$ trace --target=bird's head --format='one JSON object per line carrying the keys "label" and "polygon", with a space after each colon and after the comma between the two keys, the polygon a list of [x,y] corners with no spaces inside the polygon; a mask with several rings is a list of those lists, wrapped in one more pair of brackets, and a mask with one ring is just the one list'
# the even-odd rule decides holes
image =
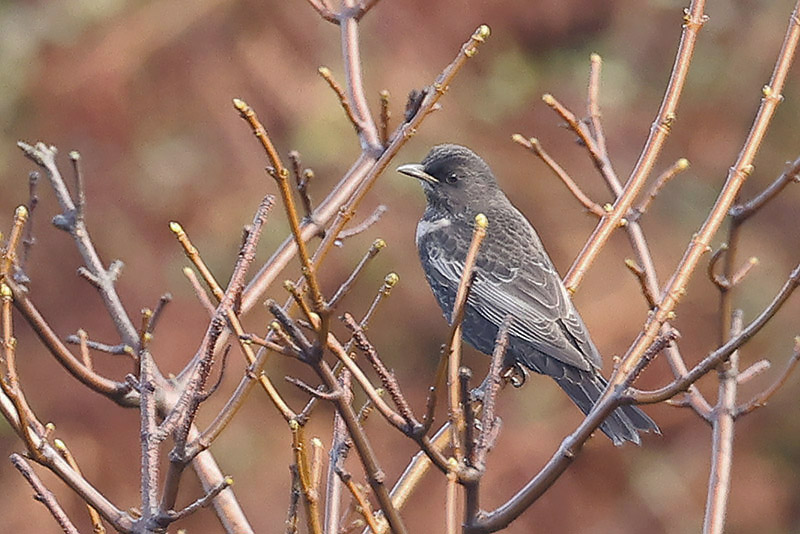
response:
{"label": "bird's head", "polygon": [[420,164],[405,164],[397,168],[398,172],[418,179],[425,191],[429,207],[446,210],[452,213],[467,213],[485,211],[486,202],[502,193],[490,168],[483,159],[466,147],[450,144],[434,146]]}

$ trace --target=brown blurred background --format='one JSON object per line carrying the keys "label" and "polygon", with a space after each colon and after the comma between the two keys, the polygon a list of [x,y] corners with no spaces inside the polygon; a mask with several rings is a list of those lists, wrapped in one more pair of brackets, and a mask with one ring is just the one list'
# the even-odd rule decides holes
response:
{"label": "brown blurred background", "polygon": [[[163,372],[177,372],[195,351],[208,320],[180,271],[187,262],[166,227],[169,220],[181,221],[220,280],[228,277],[244,225],[264,194],[275,189],[263,172],[264,156],[229,101],[241,96],[260,113],[282,153],[296,148],[317,173],[311,196],[321,199],[358,155],[359,144],[335,97],[315,71],[324,64],[342,81],[338,29],[322,20],[302,1],[165,0],[158,2],[60,1],[0,2],[0,228],[9,227],[14,206],[26,202],[29,164],[15,147],[16,140],[43,141],[60,147],[62,170],[68,175],[68,150],[82,152],[88,194],[87,223],[106,263],[119,257],[127,265],[118,286],[130,313],[151,305],[167,290],[175,295],[156,333],[154,353]],[[513,132],[537,137],[594,199],[604,204],[610,197],[587,156],[539,97],[549,91],[582,117],[590,52],[604,56],[601,102],[611,157],[621,177],[631,170],[659,105],[678,43],[684,1],[558,0],[527,2],[384,0],[362,21],[364,81],[374,105],[382,88],[391,91],[395,125],[409,90],[430,83],[478,24],[490,24],[493,36],[459,76],[442,102],[395,162],[418,161],[432,144],[448,141],[467,144],[485,157],[516,204],[533,222],[563,274],[595,224],[537,159],[509,141]],[[663,283],[703,219],[743,141],[782,40],[792,2],[711,2],[676,124],[654,174],[685,156],[693,166],[665,189],[643,221]],[[698,532],[702,521],[709,464],[710,429],[687,409],[658,406],[647,409],[663,430],[663,437],[646,436],[642,447],[615,448],[603,438],[592,439],[576,464],[507,532],[662,533]],[[418,266],[412,235],[425,201],[414,182],[389,171],[370,195],[356,220],[382,202],[390,209],[379,223],[331,254],[324,270],[324,287],[332,292],[375,237],[389,242],[343,306],[360,316],[388,271],[398,271],[401,281],[371,327],[370,336],[419,409],[447,329]],[[33,407],[43,420],[54,421],[90,480],[123,509],[138,503],[138,415],[83,389],[61,369],[18,320],[20,374]],[[794,375],[768,406],[737,424],[728,532],[800,532],[800,380]],[[289,433],[261,393],[253,393],[246,408],[212,448],[257,532],[282,532],[288,501]],[[581,416],[551,381],[533,376],[524,389],[504,392],[499,409],[504,425],[483,494],[485,508],[498,504],[538,470]],[[74,274],[80,260],[70,239],[47,223],[57,207],[45,184],[36,218],[38,241],[28,268],[35,302],[62,337],[84,327],[95,340],[118,342],[96,293]],[[592,268],[575,300],[606,360],[624,351],[645,320],[646,306],[635,281],[622,264],[631,253],[626,237],[618,232]],[[736,299],[750,321],[771,298],[800,257],[800,186],[791,187],[745,227],[741,259],[754,254],[761,260]],[[798,68],[793,69],[777,116],[743,193],[747,199],[781,173],[785,161],[800,156]],[[677,315],[683,353],[689,362],[697,361],[718,343],[716,293],[700,269]],[[770,357],[774,368],[740,388],[743,401],[764,388],[783,367],[798,331],[799,297],[743,350],[743,366]],[[7,461],[0,461],[0,514],[3,532],[57,532],[57,527]],[[444,483],[436,474],[411,501],[406,515],[412,532],[440,532]],[[368,425],[391,480],[401,471],[414,448],[375,415]],[[274,210],[259,251],[264,260],[287,233],[282,212]],[[79,500],[55,478],[42,474],[82,529],[88,528]],[[204,424],[241,376],[238,354],[229,364],[222,390],[200,413]],[[211,512],[203,511],[182,524],[191,532],[220,532]],[[118,379],[131,370],[129,363],[98,353],[96,366]],[[644,385],[661,385],[670,377],[664,362],[658,360],[641,380]],[[272,358],[270,376],[307,375],[297,364]],[[23,449],[7,426],[0,422],[1,456]],[[329,409],[324,407],[311,431],[330,444]],[[466,360],[482,376],[488,360],[468,349]],[[192,473],[187,473],[182,503],[199,496]],[[247,327],[262,332],[267,318],[260,309],[246,320]],[[714,401],[716,379],[707,376],[700,386]],[[304,396],[281,384],[288,399],[298,407]]]}

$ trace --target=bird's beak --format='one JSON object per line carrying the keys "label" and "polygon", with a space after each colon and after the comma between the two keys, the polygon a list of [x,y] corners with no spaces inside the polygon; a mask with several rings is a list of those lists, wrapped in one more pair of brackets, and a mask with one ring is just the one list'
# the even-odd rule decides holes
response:
{"label": "bird's beak", "polygon": [[416,178],[429,184],[437,184],[438,180],[426,172],[425,173],[423,165],[419,164],[405,164],[396,168],[397,172]]}

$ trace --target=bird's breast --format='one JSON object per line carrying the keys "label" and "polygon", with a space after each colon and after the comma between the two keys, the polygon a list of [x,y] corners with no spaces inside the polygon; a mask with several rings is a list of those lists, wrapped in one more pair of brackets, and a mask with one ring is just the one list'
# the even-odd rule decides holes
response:
{"label": "bird's breast", "polygon": [[445,217],[433,219],[428,220],[423,218],[419,222],[416,230],[415,241],[418,247],[420,247],[422,242],[432,233],[445,229],[451,226],[451,221]]}

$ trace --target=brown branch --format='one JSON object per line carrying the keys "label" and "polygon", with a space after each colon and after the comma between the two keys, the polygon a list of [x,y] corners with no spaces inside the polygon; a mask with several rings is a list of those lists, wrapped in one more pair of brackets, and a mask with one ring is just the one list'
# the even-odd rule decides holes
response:
{"label": "brown branch", "polygon": [[79,532],[68,517],[52,492],[48,490],[33,470],[29,463],[19,454],[13,453],[10,457],[12,463],[28,482],[35,492],[34,499],[42,503],[48,510],[54,518],[65,534],[79,534]]}
{"label": "brown branch", "polygon": [[342,54],[346,79],[348,102],[353,115],[354,122],[359,128],[358,134],[363,153],[369,153],[380,154],[383,150],[380,140],[379,133],[369,109],[362,78],[358,18],[364,14],[375,3],[371,2],[362,5],[355,0],[342,0],[342,7],[339,18]]}
{"label": "brown branch", "polygon": [[291,163],[293,173],[295,177],[296,188],[304,208],[305,218],[311,217],[313,212],[313,205],[308,192],[308,185],[315,176],[312,169],[307,169],[303,170],[301,165],[299,152],[295,151],[290,151],[288,155]]}
{"label": "brown branch", "polygon": [[[404,523],[390,497],[385,485],[385,474],[379,466],[376,456],[359,423],[351,405],[340,398],[333,400],[338,412],[341,416],[360,459],[369,483],[392,530],[396,534],[408,534]],[[330,390],[334,390],[339,387],[336,378],[326,364],[322,361],[316,361],[313,365],[319,376]]]}
{"label": "brown branch", "polygon": [[[25,228],[25,236],[22,241],[23,249],[23,253],[20,262],[20,267],[24,270],[30,256],[31,251],[37,240],[34,231],[34,214],[39,202],[39,198],[37,192],[40,179],[40,173],[36,171],[29,172],[29,198],[27,207],[28,213],[28,221]],[[18,282],[24,282],[21,278]]]}
{"label": "brown branch", "polygon": [[37,164],[45,171],[62,211],[55,219],[63,230],[69,231],[84,262],[85,268],[93,277],[97,289],[123,343],[138,349],[138,335],[134,326],[122,303],[114,285],[117,274],[113,263],[106,269],[92,241],[85,221],[75,216],[77,208],[55,163],[57,149],[40,142],[32,145],[20,141],[16,144],[30,160]]}
{"label": "brown branch", "polygon": [[64,344],[28,297],[27,291],[21,288],[10,279],[6,279],[6,283],[13,293],[15,307],[22,315],[37,335],[42,343],[65,369],[82,384],[123,406],[133,406],[138,405],[138,393],[132,390],[129,385],[106,378],[86,367]]}
{"label": "brown branch", "polygon": [[390,140],[389,135],[389,122],[391,118],[391,113],[389,105],[390,94],[388,90],[382,90],[380,93],[380,119],[379,128],[380,138],[382,146],[387,146]]}
{"label": "brown branch", "polygon": [[[77,462],[63,441],[59,439],[54,439],[53,444],[56,449],[78,475],[83,476]],[[102,522],[101,516],[92,505],[88,503],[86,504],[92,527],[93,534],[105,534],[106,530]]]}
{"label": "brown branch", "polygon": [[669,168],[658,177],[639,205],[631,210],[636,218],[641,217],[647,210],[652,202],[658,195],[666,184],[679,174],[689,168],[690,164],[687,158],[680,158]]}
{"label": "brown branch", "polygon": [[382,239],[376,239],[358,263],[348,278],[344,281],[331,298],[327,304],[328,309],[334,310],[338,305],[343,297],[351,290],[357,279],[367,265],[382,249],[386,247],[386,242]]}
{"label": "brown branch", "polygon": [[295,419],[289,422],[292,437],[292,448],[294,456],[294,463],[297,467],[302,495],[302,501],[304,505],[308,531],[312,534],[322,534],[322,528],[319,507],[319,499],[312,480],[310,460],[307,450],[308,446],[304,436],[303,428]]}
{"label": "brown branch", "polygon": [[12,228],[8,240],[6,247],[2,250],[2,263],[0,263],[0,275],[7,277],[12,276],[11,269],[17,259],[17,249],[22,239],[23,229],[28,218],[28,209],[24,206],[18,206],[15,211]]}
{"label": "brown branch", "polygon": [[689,371],[669,384],[656,390],[646,392],[642,391],[636,391],[629,394],[630,400],[637,404],[651,404],[661,402],[685,390],[700,378],[715,368],[721,362],[756,334],[778,311],[787,300],[800,283],[800,265],[797,265],[790,274],[787,280],[768,306],[752,321],[745,327],[739,335],[730,339],[717,349],[709,354]]}
{"label": "brown branch", "polygon": [[459,525],[457,517],[457,477],[456,472],[458,468],[458,462],[455,458],[451,458],[450,463],[450,468],[446,474],[447,481],[445,499],[445,534],[457,534]]}
{"label": "brown branch", "polygon": [[[391,141],[379,157],[363,153],[347,172],[340,182],[328,196],[316,209],[311,219],[302,224],[302,238],[307,241],[318,234],[319,230],[329,223],[331,228],[315,254],[315,264],[318,265],[360,202],[400,149],[419,127],[430,109],[434,107],[452,82],[458,72],[469,58],[474,56],[478,48],[489,36],[489,28],[481,25],[462,47],[455,59],[438,76],[433,85],[437,90],[431,91],[423,98],[418,112],[400,125],[390,137]],[[263,295],[281,271],[296,253],[296,245],[293,236],[285,241],[255,276],[246,289],[242,301],[242,310],[244,314],[260,301]]]}
{"label": "brown branch", "polygon": [[357,135],[362,136],[363,126],[359,123],[359,118],[355,116],[353,109],[351,107],[344,89],[339,85],[333,77],[332,73],[329,68],[322,66],[318,68],[318,72],[337,96],[344,111],[349,120],[354,127]]}
{"label": "brown branch", "polygon": [[520,134],[514,134],[511,139],[516,143],[531,151],[543,161],[551,170],[564,184],[577,200],[583,205],[585,209],[599,217],[603,217],[606,213],[604,209],[585,194],[564,169],[547,153],[543,149],[538,139],[534,138],[526,139]]}
{"label": "brown branch", "polygon": [[388,209],[386,206],[381,204],[366,218],[360,223],[354,227],[345,229],[340,232],[339,233],[335,242],[339,246],[341,246],[344,240],[364,232],[379,221],[383,215]]}
{"label": "brown branch", "polygon": [[339,470],[339,475],[342,481],[355,500],[356,504],[356,509],[363,518],[368,527],[375,530],[379,527],[369,502],[364,493],[355,483],[349,473],[345,473],[343,470]]}
{"label": "brown branch", "polygon": [[201,497],[194,502],[179,511],[167,511],[163,517],[158,518],[158,523],[168,524],[187,517],[201,508],[208,506],[218,495],[233,484],[233,479],[227,475],[221,481],[208,491]]}
{"label": "brown branch", "polygon": [[318,313],[322,310],[324,302],[315,271],[310,259],[306,244],[301,232],[300,222],[289,185],[288,178],[289,171],[284,166],[266,130],[258,118],[254,110],[242,100],[237,98],[233,100],[234,106],[245,121],[249,124],[257,138],[260,142],[272,167],[270,173],[278,185],[282,200],[298,252],[303,273],[309,285],[315,309]]}
{"label": "brown branch", "polygon": [[648,305],[648,309],[653,309],[657,304],[655,295],[651,292],[647,277],[645,270],[641,267],[632,259],[629,258],[624,261],[625,265],[636,277],[639,283],[644,297]]}
{"label": "brown branch", "polygon": [[[734,423],[736,409],[737,381],[739,357],[737,349],[718,367],[718,400],[713,413],[711,467],[710,471],[703,529],[703,534],[721,534],[724,530],[728,501],[733,454]],[[742,325],[742,310],[736,310],[732,322],[730,337],[734,337],[741,333]]]}
{"label": "brown branch", "polygon": [[450,316],[451,328],[447,344],[447,378],[449,402],[449,417],[453,430],[451,437],[455,456],[459,463],[463,458],[463,444],[462,439],[465,428],[464,414],[461,409],[458,378],[461,357],[462,323],[466,307],[466,303],[473,280],[473,270],[481,244],[486,235],[489,222],[484,214],[478,214],[475,218],[472,240],[466,255],[463,271],[458,285],[454,303]]}
{"label": "brown branch", "polygon": [[[601,397],[575,431],[564,439],[558,449],[542,469],[509,499],[495,510],[482,513],[472,521],[465,525],[464,532],[470,534],[495,532],[506,527],[542,496],[573,462],[586,442],[612,412],[628,399],[624,387],[612,389],[610,394]],[[652,358],[659,347],[654,347],[654,351],[648,352],[648,361]]]}
{"label": "brown branch", "polygon": [[652,126],[646,143],[621,195],[617,197],[612,210],[600,222],[571,267],[564,280],[565,285],[572,294],[576,291],[586,272],[608,240],[613,230],[617,228],[628,213],[652,169],[676,118],[676,111],[689,69],[698,33],[707,18],[703,15],[705,0],[693,0],[685,15],[681,39],[673,68],[661,106]]}
{"label": "brown branch", "polygon": [[646,349],[651,344],[666,321],[674,314],[674,310],[685,293],[687,285],[702,256],[709,250],[710,241],[720,226],[745,180],[752,170],[752,163],[779,101],[781,92],[800,37],[800,25],[797,18],[798,3],[792,16],[770,83],[764,91],[764,97],[754,122],[737,160],[731,168],[726,182],[705,222],[693,237],[682,259],[664,290],[655,313],[650,316],[643,330],[631,346],[622,360],[618,372],[610,379],[611,386],[606,391],[612,391],[636,365]]}
{"label": "brown branch", "polygon": [[311,6],[323,19],[327,21],[335,24],[339,24],[338,14],[333,11],[327,4],[326,0],[307,0]]}
{"label": "brown branch", "polygon": [[402,393],[394,373],[387,368],[378,355],[376,350],[367,338],[363,330],[349,313],[345,313],[343,319],[348,329],[352,332],[355,345],[362,351],[373,368],[378,375],[384,388],[389,394],[399,413],[405,421],[406,428],[404,430],[405,433],[411,433],[414,426],[419,426],[405,397]]}
{"label": "brown branch", "polygon": [[596,53],[592,53],[590,57],[590,73],[587,98],[587,107],[591,123],[592,131],[592,136],[596,143],[600,154],[607,158],[608,154],[599,106],[599,91],[602,63],[602,59],[600,55]]}
{"label": "brown branch", "polygon": [[[750,413],[756,409],[765,406],[769,400],[786,382],[792,372],[800,361],[800,337],[796,337],[794,341],[794,347],[793,352],[786,365],[783,371],[770,386],[746,403],[737,408],[735,415],[737,417]],[[743,372],[740,377],[745,376]]]}
{"label": "brown branch", "polygon": [[495,414],[496,402],[502,383],[501,374],[509,339],[509,330],[511,322],[511,317],[506,317],[499,328],[490,366],[487,376],[487,386],[483,394],[483,410],[481,416],[480,430],[474,456],[471,460],[470,464],[480,471],[485,471],[486,460],[491,444],[492,429],[497,425]]}
{"label": "brown branch", "polygon": [[[588,128],[583,123],[577,119],[575,115],[562,104],[552,94],[544,94],[541,99],[565,121],[570,129],[577,134],[582,145],[585,146],[593,162],[602,175],[606,175],[613,172],[607,155],[601,152],[600,145],[593,140]],[[610,213],[605,209],[603,215],[607,215]]]}
{"label": "brown branch", "polygon": [[765,372],[771,368],[771,363],[765,358],[754,363],[739,373],[737,377],[737,383],[740,385],[745,384],[756,376]]}
{"label": "brown branch", "polygon": [[766,188],[759,194],[748,202],[732,207],[729,213],[733,219],[742,222],[746,220],[765,206],[770,201],[778,195],[788,184],[800,182],[800,158],[797,158],[794,162],[790,163],[784,172]]}

